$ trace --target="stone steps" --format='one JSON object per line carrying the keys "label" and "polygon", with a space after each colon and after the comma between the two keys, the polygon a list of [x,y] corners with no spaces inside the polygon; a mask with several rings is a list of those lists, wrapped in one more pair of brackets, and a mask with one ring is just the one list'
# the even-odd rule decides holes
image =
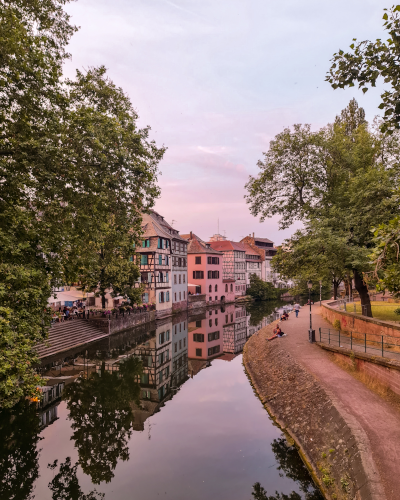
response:
{"label": "stone steps", "polygon": [[37,345],[36,350],[41,359],[48,357],[73,348],[93,342],[108,336],[109,335],[91,325],[89,321],[81,319],[74,319],[60,323],[53,324],[49,331],[49,335],[47,340]]}

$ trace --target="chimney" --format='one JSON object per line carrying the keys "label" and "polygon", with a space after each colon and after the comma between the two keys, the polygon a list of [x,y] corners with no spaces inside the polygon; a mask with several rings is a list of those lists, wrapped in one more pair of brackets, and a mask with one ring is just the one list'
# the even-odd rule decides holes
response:
{"label": "chimney", "polygon": [[190,239],[192,240],[193,237],[192,232],[191,230],[190,232]]}
{"label": "chimney", "polygon": [[254,231],[253,234],[253,240],[255,236],[255,235]]}

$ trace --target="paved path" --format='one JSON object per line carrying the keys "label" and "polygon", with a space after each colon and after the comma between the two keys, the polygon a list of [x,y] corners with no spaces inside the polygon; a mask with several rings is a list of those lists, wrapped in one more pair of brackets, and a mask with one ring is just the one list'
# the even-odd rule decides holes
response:
{"label": "paved path", "polygon": [[[309,307],[305,306],[300,310],[298,319],[293,312],[289,316],[289,320],[281,323],[281,329],[288,336],[271,342],[284,342],[290,354],[318,379],[325,389],[341,402],[349,413],[357,420],[368,437],[373,459],[380,473],[385,491],[387,500],[400,500],[400,412],[370,390],[363,384],[332,362],[328,353],[319,347],[308,342],[309,317]],[[319,314],[320,308],[317,304],[312,307],[313,329],[330,326]]]}

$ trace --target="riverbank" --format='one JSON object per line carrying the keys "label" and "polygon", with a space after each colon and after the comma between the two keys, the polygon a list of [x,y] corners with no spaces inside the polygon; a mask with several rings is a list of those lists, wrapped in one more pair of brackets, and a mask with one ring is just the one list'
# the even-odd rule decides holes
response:
{"label": "riverbank", "polygon": [[[293,437],[305,461],[314,475],[315,479],[328,499],[383,499],[396,500],[400,486],[397,470],[400,438],[400,414],[384,400],[334,363],[329,353],[317,346],[308,343],[308,311],[303,307],[297,320],[292,313],[288,322],[282,324],[282,328],[289,336],[269,342],[265,341],[274,327],[270,324],[247,342],[244,352],[244,364],[261,401],[283,429]],[[319,307],[313,305],[313,327],[328,326],[319,314]]]}

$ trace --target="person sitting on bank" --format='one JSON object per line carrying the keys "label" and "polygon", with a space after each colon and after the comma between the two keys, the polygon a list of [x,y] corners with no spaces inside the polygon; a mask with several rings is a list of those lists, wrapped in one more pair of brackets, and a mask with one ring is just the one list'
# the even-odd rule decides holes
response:
{"label": "person sitting on bank", "polygon": [[287,312],[285,311],[284,311],[281,317],[281,321],[283,321],[288,320],[289,316]]}
{"label": "person sitting on bank", "polygon": [[281,337],[285,335],[281,330],[279,324],[275,330],[274,328],[274,335],[271,337],[267,339],[269,341],[279,337]]}

